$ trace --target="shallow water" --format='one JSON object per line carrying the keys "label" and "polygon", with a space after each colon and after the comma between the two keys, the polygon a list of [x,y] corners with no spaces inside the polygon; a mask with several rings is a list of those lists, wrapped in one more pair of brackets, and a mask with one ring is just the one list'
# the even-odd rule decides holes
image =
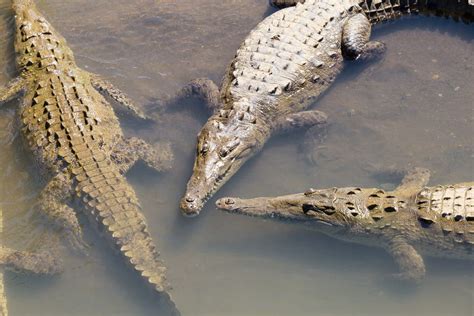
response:
{"label": "shallow water", "polygon": [[[202,0],[72,1],[36,1],[42,12],[67,39],[74,51],[79,65],[108,78],[146,108],[160,108],[163,120],[159,126],[140,126],[135,122],[123,120],[126,134],[144,137],[148,142],[167,141],[171,143],[176,157],[174,168],[166,174],[156,174],[141,166],[133,168],[127,177],[140,198],[152,234],[169,269],[169,277],[174,287],[172,294],[183,315],[473,315],[474,271],[468,262],[427,258],[427,278],[420,287],[408,291],[380,282],[382,277],[397,270],[393,260],[382,250],[344,243],[295,226],[222,213],[216,210],[211,199],[200,217],[188,220],[179,214],[178,203],[191,172],[194,152],[195,136],[209,115],[198,101],[193,100],[171,109],[161,109],[159,102],[195,77],[209,77],[218,82],[243,39],[254,26],[272,11],[265,0]],[[369,65],[350,64],[329,91],[315,106],[330,115],[331,123],[322,142],[319,137],[320,131],[301,132],[272,139],[260,154],[250,161],[215,197],[234,195],[246,197],[300,192],[308,188],[356,185],[394,187],[396,179],[372,176],[370,165],[390,166],[419,165],[433,170],[431,184],[452,183],[473,180],[474,31],[472,27],[442,19],[415,17],[375,28],[373,36],[387,44],[388,51],[383,60]],[[11,315],[167,315],[167,309],[120,260],[84,219],[85,238],[91,245],[89,257],[80,257],[64,249],[65,273],[53,279],[7,274],[6,285]],[[19,146],[13,122],[15,102],[11,102],[0,114],[0,205],[5,211],[6,244],[30,250],[38,245],[37,238],[45,232],[30,209],[41,188],[27,155]],[[7,0],[0,2],[0,82],[5,83],[15,75],[12,41],[12,14]]]}

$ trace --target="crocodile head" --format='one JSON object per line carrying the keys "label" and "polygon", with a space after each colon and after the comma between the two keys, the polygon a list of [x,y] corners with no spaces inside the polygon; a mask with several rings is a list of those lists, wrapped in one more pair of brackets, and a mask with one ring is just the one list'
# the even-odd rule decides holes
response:
{"label": "crocodile head", "polygon": [[15,13],[16,34],[15,43],[15,48],[17,52],[17,63],[20,70],[36,70],[38,67],[43,68],[52,63],[58,63],[45,48],[50,49],[55,51],[54,55],[57,59],[60,55],[63,60],[73,60],[73,53],[67,46],[59,44],[65,43],[65,39],[55,31],[53,27],[43,16],[37,9],[35,3],[30,0],[14,0],[12,6]]}
{"label": "crocodile head", "polygon": [[218,208],[228,212],[242,214],[250,216],[266,218],[288,222],[295,222],[302,223],[316,230],[331,234],[339,233],[348,230],[355,222],[354,218],[342,208],[335,204],[335,196],[333,188],[323,190],[311,190],[304,193],[277,197],[260,197],[251,199],[227,198],[221,198],[215,203]]}
{"label": "crocodile head", "polygon": [[187,185],[187,190],[184,197],[182,198],[180,206],[184,215],[192,217],[198,215],[200,211],[209,198],[254,154],[259,151],[268,135],[269,132],[264,131],[251,124],[244,122],[230,122],[230,120],[224,120],[218,115],[213,115],[198,134],[197,151],[192,175]]}

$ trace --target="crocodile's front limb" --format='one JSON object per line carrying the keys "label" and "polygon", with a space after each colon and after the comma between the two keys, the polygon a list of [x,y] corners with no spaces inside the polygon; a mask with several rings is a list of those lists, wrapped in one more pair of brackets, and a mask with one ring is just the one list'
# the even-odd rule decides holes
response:
{"label": "crocodile's front limb", "polygon": [[413,196],[418,193],[428,184],[430,177],[430,171],[427,169],[417,167],[409,170],[404,173],[406,173],[401,182],[401,184],[393,191],[398,195],[408,197]]}
{"label": "crocodile's front limb", "polygon": [[304,128],[308,128],[317,125],[325,124],[327,121],[327,115],[323,112],[316,110],[305,111],[291,114],[276,122],[274,129],[276,133],[281,133],[288,132],[295,129]]}
{"label": "crocodile's front limb", "polygon": [[369,41],[371,33],[371,24],[364,14],[359,13],[351,17],[343,26],[342,39],[342,50],[343,56],[347,59],[357,59],[366,61],[374,59],[378,57],[385,52],[386,48],[385,44],[377,41]]}
{"label": "crocodile's front limb", "polygon": [[[393,276],[396,279],[403,281],[411,281],[418,282],[425,276],[425,266],[421,256],[414,247],[409,244],[402,238],[395,237],[389,244],[388,251],[393,257],[400,268],[400,273]],[[430,171],[427,169],[417,167],[404,171],[405,174],[399,186],[393,191],[394,195],[407,198],[415,195],[421,191],[423,187],[427,185],[430,177]]]}
{"label": "crocodile's front limb", "polygon": [[83,240],[81,227],[73,209],[65,203],[71,198],[73,193],[72,188],[72,180],[64,173],[59,173],[48,183],[41,193],[36,204],[36,208],[41,214],[47,218],[48,221],[64,231],[65,237],[74,248],[80,251],[84,251],[88,246]]}
{"label": "crocodile's front limb", "polygon": [[216,110],[217,108],[221,106],[220,97],[220,90],[218,86],[211,80],[207,78],[199,78],[193,80],[184,87],[174,96],[166,103],[173,103],[178,100],[193,97],[197,97],[203,100],[208,108],[212,111]]}
{"label": "crocodile's front limb", "polygon": [[147,143],[143,140],[135,137],[129,138],[122,138],[115,146],[111,155],[111,158],[117,166],[122,174],[125,174],[138,160],[142,160],[147,166],[160,172],[170,169],[173,159],[173,154],[170,148],[169,144],[156,144],[153,146]]}
{"label": "crocodile's front limb", "polygon": [[0,103],[3,103],[8,101],[14,98],[20,94],[25,88],[26,84],[26,82],[22,77],[18,77],[14,79],[13,79],[3,87],[0,88]]}
{"label": "crocodile's front limb", "polygon": [[410,245],[402,238],[396,238],[389,242],[388,251],[392,256],[398,265],[400,269],[400,273],[393,275],[393,278],[400,281],[417,282],[421,281],[424,277],[426,271],[423,259],[420,254],[416,251],[414,247]]}
{"label": "crocodile's front limb", "polygon": [[114,100],[125,109],[127,113],[136,118],[144,120],[149,120],[150,118],[143,113],[126,94],[116,87],[111,83],[105,79],[98,75],[93,73],[89,73],[92,85],[100,92],[107,95]]}

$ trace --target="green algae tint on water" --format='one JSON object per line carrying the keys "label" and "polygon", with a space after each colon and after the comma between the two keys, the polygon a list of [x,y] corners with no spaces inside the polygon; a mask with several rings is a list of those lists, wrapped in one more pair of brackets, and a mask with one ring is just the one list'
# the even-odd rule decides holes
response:
{"label": "green algae tint on water", "polygon": [[[304,191],[310,187],[359,186],[393,188],[399,179],[371,176],[370,166],[416,165],[431,169],[433,174],[430,184],[456,183],[473,180],[474,29],[470,26],[438,18],[414,17],[376,27],[372,38],[385,42],[389,48],[381,61],[370,64],[349,63],[328,92],[314,107],[329,114],[330,124],[325,131],[314,130],[275,137],[226,184],[207,205],[199,217],[190,219],[181,216],[178,206],[192,169],[196,135],[209,116],[199,100],[187,100],[164,110],[162,101],[190,80],[199,77],[209,77],[218,83],[244,38],[257,23],[273,12],[266,0],[219,1],[212,0],[146,1],[84,1],[37,0],[37,5],[51,23],[68,41],[80,67],[101,74],[120,88],[146,110],[158,109],[162,118],[158,125],[146,125],[121,117],[126,136],[139,136],[150,142],[169,141],[176,156],[173,170],[160,175],[139,164],[128,173],[128,180],[137,192],[152,235],[168,268],[168,276],[173,286],[172,295],[183,315],[473,315],[474,273],[470,262],[426,258],[427,274],[425,281],[418,288],[402,288],[383,280],[383,276],[396,272],[396,265],[384,251],[341,242],[297,226],[222,213],[214,208],[216,198],[230,195],[244,197],[280,195]],[[6,273],[5,279],[10,315],[168,315],[170,311],[122,261],[82,215],[81,220],[90,249],[87,257],[78,255],[63,246],[61,251],[66,269],[62,275],[51,278]],[[23,148],[14,124],[17,101],[11,101],[0,110],[0,206],[4,211],[4,241],[9,246],[31,250],[37,249],[40,238],[49,229],[33,214],[32,205],[43,186],[27,153]],[[4,84],[16,74],[13,44],[13,19],[9,1],[0,1],[0,83]]]}

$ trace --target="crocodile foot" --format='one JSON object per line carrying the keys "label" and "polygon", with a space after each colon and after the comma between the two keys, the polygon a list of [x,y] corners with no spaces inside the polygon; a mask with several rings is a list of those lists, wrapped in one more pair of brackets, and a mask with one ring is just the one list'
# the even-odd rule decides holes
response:
{"label": "crocodile foot", "polygon": [[172,151],[168,143],[157,143],[153,145],[148,144],[144,140],[134,137],[129,138],[124,138],[117,143],[111,155],[111,159],[119,168],[122,174],[125,174],[137,161],[141,160],[149,167],[159,172],[169,170],[172,166],[173,159],[174,159]]}

